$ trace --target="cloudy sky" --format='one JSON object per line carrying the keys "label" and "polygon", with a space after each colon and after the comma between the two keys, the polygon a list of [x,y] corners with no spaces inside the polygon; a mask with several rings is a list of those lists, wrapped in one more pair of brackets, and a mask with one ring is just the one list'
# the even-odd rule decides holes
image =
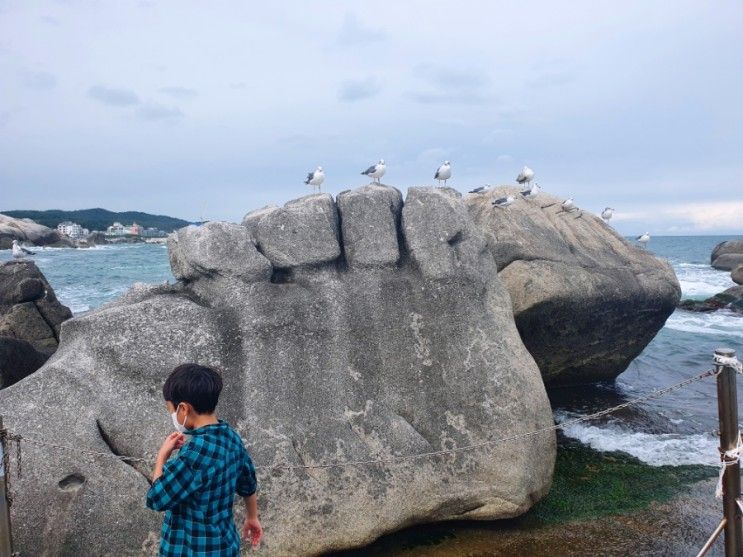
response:
{"label": "cloudy sky", "polygon": [[310,191],[301,181],[318,163],[326,168],[325,190],[334,193],[366,183],[358,173],[381,157],[389,163],[385,182],[400,188],[431,183],[435,169],[444,159],[453,161],[452,186],[462,190],[484,183],[512,183],[522,165],[532,166],[542,187],[594,212],[609,204],[617,210],[615,225],[624,233],[684,234],[743,233],[743,4],[734,1],[614,2],[434,2],[330,2],[60,1],[0,1],[0,210],[103,207],[113,210],[140,210],[192,219],[239,220],[246,211],[271,203],[279,204]]}

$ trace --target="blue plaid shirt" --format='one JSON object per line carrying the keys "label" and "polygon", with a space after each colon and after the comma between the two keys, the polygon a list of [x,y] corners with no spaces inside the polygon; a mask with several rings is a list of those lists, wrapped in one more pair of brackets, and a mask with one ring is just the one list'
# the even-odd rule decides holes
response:
{"label": "blue plaid shirt", "polygon": [[256,492],[257,486],[254,465],[238,434],[223,419],[216,423],[185,432],[192,438],[180,450],[177,456],[169,459],[163,468],[163,473],[152,485],[147,494],[146,505],[151,509],[165,512],[161,534],[160,557],[239,557],[240,539],[233,517],[234,494],[248,496]]}

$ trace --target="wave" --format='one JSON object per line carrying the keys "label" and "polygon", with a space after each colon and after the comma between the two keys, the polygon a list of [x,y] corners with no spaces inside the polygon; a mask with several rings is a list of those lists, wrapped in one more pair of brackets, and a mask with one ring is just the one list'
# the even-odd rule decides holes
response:
{"label": "wave", "polygon": [[743,318],[738,314],[724,310],[706,313],[699,313],[677,310],[668,319],[665,324],[666,328],[678,331],[709,335],[717,335],[743,338]]}
{"label": "wave", "polygon": [[682,290],[682,297],[687,298],[705,298],[710,297],[726,289],[735,285],[731,279],[729,272],[716,270],[705,264],[685,263],[676,263],[674,268]]}
{"label": "wave", "polygon": [[[670,465],[674,466],[691,464],[713,466],[719,466],[718,454],[719,440],[710,434],[654,434],[631,431],[616,425],[607,425],[597,426],[586,423],[581,423],[567,426],[562,430],[566,436],[576,439],[596,450],[604,452],[619,451],[625,452],[647,464],[654,466]],[[555,417],[558,423],[579,417],[578,413],[556,412]]]}

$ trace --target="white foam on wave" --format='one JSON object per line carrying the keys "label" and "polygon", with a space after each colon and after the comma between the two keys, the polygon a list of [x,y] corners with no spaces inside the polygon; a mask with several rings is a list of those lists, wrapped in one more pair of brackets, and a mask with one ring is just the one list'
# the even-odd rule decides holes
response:
{"label": "white foam on wave", "polygon": [[731,279],[729,272],[716,270],[706,264],[684,263],[678,263],[673,266],[680,284],[683,298],[703,298],[710,297],[726,289],[735,285]]}
{"label": "white foam on wave", "polygon": [[[562,430],[566,436],[576,439],[596,450],[604,452],[619,451],[627,453],[652,466],[670,465],[674,466],[690,464],[718,466],[718,440],[711,435],[697,434],[653,434],[630,431],[615,425],[606,425],[598,426],[583,422],[567,426]],[[578,417],[579,415],[565,412],[555,412],[555,418],[559,423]]]}
{"label": "white foam on wave", "polygon": [[665,324],[666,328],[679,331],[693,333],[711,335],[718,335],[743,338],[743,317],[730,311],[720,310],[712,312],[700,313],[677,310],[668,319]]}

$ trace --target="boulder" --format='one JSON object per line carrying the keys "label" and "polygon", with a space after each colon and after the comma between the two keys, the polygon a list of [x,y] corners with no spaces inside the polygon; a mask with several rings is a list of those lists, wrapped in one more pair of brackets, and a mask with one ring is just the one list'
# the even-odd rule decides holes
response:
{"label": "boulder", "polygon": [[0,337],[0,389],[8,387],[34,372],[42,366],[49,357],[48,353],[38,351],[31,343],[17,338],[7,337]]}
{"label": "boulder", "polygon": [[724,309],[743,314],[743,286],[734,286],[703,301],[695,300],[684,300],[680,302],[679,307],[684,310],[698,312],[709,312]]}
{"label": "boulder", "polygon": [[719,270],[728,271],[732,271],[736,267],[743,264],[743,253],[724,253],[715,258],[714,262],[712,263],[712,267]]}
{"label": "boulder", "polygon": [[18,240],[25,243],[40,246],[67,247],[74,247],[74,242],[68,238],[61,235],[58,231],[36,223],[30,219],[17,219],[6,215],[0,214],[0,249],[10,249],[12,245],[13,240]]}
{"label": "boulder", "polygon": [[711,254],[710,259],[711,264],[714,268],[716,259],[723,255],[732,254],[743,254],[743,240],[738,239],[736,240],[732,240],[724,241],[716,245]]}
{"label": "boulder", "polygon": [[731,274],[731,278],[735,283],[739,285],[743,285],[743,264],[739,264],[732,270]]}
{"label": "boulder", "polygon": [[[344,193],[340,217],[354,247],[347,251],[338,232],[338,212],[330,196],[311,196],[246,219],[257,245],[250,249],[230,227],[205,229],[194,251],[183,247],[201,233],[192,229],[169,244],[174,270],[185,278],[174,285],[136,286],[121,299],[63,323],[61,347],[39,371],[0,393],[8,429],[38,440],[109,454],[94,456],[29,443],[23,444],[24,476],[13,479],[14,539],[23,555],[139,555],[156,549],[162,516],[143,507],[148,478],[158,446],[173,427],[162,400],[161,385],[172,367],[189,360],[218,367],[224,376],[224,389],[218,410],[243,436],[258,468],[259,504],[267,537],[256,555],[303,557],[365,544],[384,534],[417,523],[456,519],[495,519],[513,517],[526,511],[550,489],[556,442],[552,431],[473,449],[397,461],[395,457],[453,449],[550,427],[554,423],[539,370],[518,335],[508,294],[496,273],[493,257],[458,193],[448,190],[415,187],[402,207],[388,189]],[[371,464],[309,469],[300,466],[374,459]],[[396,259],[391,239],[390,216],[400,240]],[[145,462],[121,462],[116,453],[143,458]],[[365,228],[384,237],[364,240]],[[342,265],[344,251],[353,255]],[[268,260],[274,272],[264,272]]]}
{"label": "boulder", "polygon": [[[538,364],[547,384],[582,383],[612,379],[623,372],[660,330],[680,299],[680,287],[670,263],[628,242],[600,219],[586,211],[564,212],[560,206],[563,200],[543,193],[531,199],[522,198],[515,187],[492,188],[487,194],[470,194],[466,200],[470,214],[487,238],[488,246],[498,266],[498,276],[509,291],[513,304],[515,320],[523,341]],[[516,203],[504,208],[493,207],[491,200],[506,195],[516,195]]]}
{"label": "boulder", "polygon": [[56,349],[59,339],[61,323],[72,316],[69,309],[58,301],[53,289],[33,261],[23,261],[11,261],[0,265],[0,336],[12,337],[30,342],[34,347],[48,355]]}
{"label": "boulder", "polygon": [[288,202],[283,208],[273,207],[265,208],[245,216],[243,223],[249,230],[259,251],[268,259],[274,268],[283,269],[324,264],[332,262],[340,257],[338,210],[330,194],[313,194]]}
{"label": "boulder", "polygon": [[339,193],[337,200],[341,223],[344,251],[347,264],[354,267],[396,265],[400,256],[398,231],[402,202],[402,196],[399,190],[391,187],[372,184],[355,190],[349,190]]}

